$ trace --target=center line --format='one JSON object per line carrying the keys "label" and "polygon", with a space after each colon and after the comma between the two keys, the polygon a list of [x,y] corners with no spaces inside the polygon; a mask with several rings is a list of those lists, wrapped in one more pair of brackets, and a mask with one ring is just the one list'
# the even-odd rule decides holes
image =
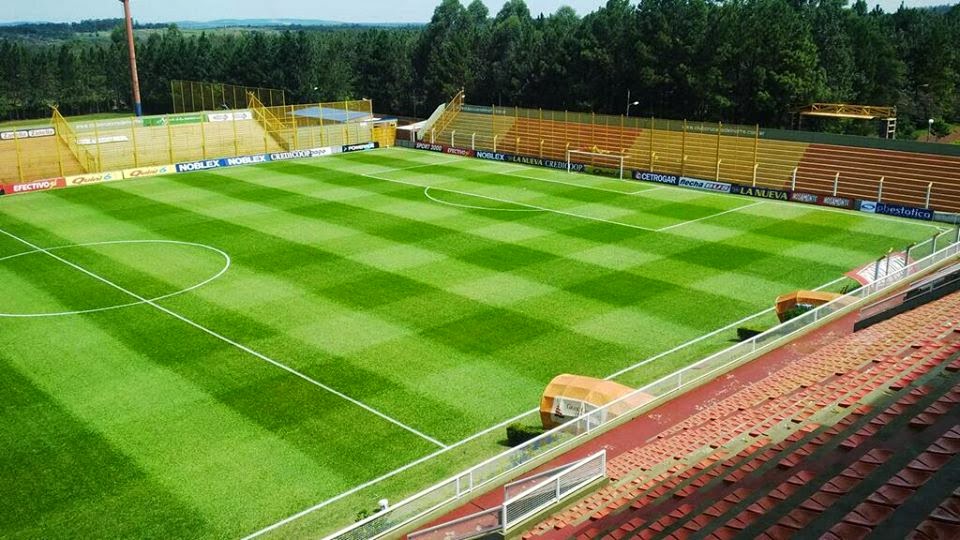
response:
{"label": "center line", "polygon": [[20,242],[37,251],[45,254],[107,285],[181,321],[265,362],[273,365],[281,369],[358,406],[371,413],[441,448],[446,449],[446,445],[403,423],[292,368],[226,337],[158,304],[154,301],[143,297],[99,275],[7,231],[0,229],[0,233]]}

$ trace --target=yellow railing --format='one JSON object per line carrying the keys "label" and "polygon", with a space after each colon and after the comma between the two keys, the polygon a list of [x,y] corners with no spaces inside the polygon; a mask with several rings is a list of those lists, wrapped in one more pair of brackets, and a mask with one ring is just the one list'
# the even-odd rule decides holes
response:
{"label": "yellow railing", "polygon": [[[100,170],[99,164],[99,160],[87,150],[80,146],[78,136],[64,118],[55,106],[52,113],[52,120],[53,126],[56,131],[56,136],[69,150],[77,160],[84,173],[87,172]],[[94,145],[98,146],[98,136],[94,132]]]}
{"label": "yellow railing", "polygon": [[465,92],[462,88],[452,99],[447,105],[444,111],[432,129],[432,132],[438,134],[444,131],[463,109],[465,97]]}
{"label": "yellow railing", "polygon": [[288,150],[294,146],[293,135],[296,131],[295,120],[293,125],[288,125],[282,118],[277,116],[272,110],[264,106],[254,93],[248,93],[248,106],[254,114],[254,118],[263,126],[265,133],[273,137],[280,146]]}

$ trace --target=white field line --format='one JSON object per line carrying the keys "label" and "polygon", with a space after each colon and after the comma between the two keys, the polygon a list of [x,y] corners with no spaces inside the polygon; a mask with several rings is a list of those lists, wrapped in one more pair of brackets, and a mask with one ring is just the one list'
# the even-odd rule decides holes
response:
{"label": "white field line", "polygon": [[739,211],[745,209],[763,204],[766,201],[759,201],[732,209],[713,214],[703,217],[683,222],[658,229],[658,232],[666,231],[683,226],[703,221]]}
{"label": "white field line", "polygon": [[[401,467],[346,491],[246,536],[241,540],[251,540],[301,518],[369,487],[392,477],[490,433],[518,420],[539,411],[539,406],[519,414],[507,420],[478,432],[471,436],[409,463]],[[664,357],[715,336],[745,322],[775,311],[775,308],[769,308],[683,343],[675,347],[620,370],[606,377],[605,380],[611,380],[629,372],[654,362]],[[841,277],[818,287],[813,290],[822,290],[843,281],[847,277]]]}
{"label": "white field line", "polygon": [[513,209],[507,208],[495,208],[478,206],[448,202],[436,198],[430,195],[429,190],[431,189],[429,186],[424,188],[424,196],[430,200],[443,205],[460,208],[475,209],[479,210],[492,211],[519,212],[542,212],[542,210],[530,208],[517,208]]}
{"label": "white field line", "polygon": [[263,535],[316,511],[369,487],[379,483],[456,448],[486,435],[537,411],[537,409],[521,413],[507,420],[478,432],[473,435],[411,462],[372,480],[366,482],[310,507],[246,536],[241,540],[251,540]]}
{"label": "white field line", "polygon": [[[784,205],[796,209],[800,208],[810,211],[837,213],[853,217],[886,221],[928,228],[943,232],[941,228],[927,223],[913,222],[887,216],[834,208],[830,208],[817,205],[808,205],[792,202],[771,200],[762,201],[764,202],[779,205]],[[569,185],[586,189],[619,193],[633,196],[656,190],[665,189],[679,190],[690,194],[691,190],[677,186],[661,185],[648,189],[631,192],[623,192],[592,186],[545,179],[524,175],[515,174],[511,172],[497,174],[539,181]],[[697,192],[703,195],[728,199],[731,195],[707,192]],[[522,170],[540,170],[542,169],[525,166]],[[463,160],[472,158],[458,157],[454,160]],[[594,175],[587,174],[588,177],[594,178]],[[408,150],[400,150],[401,153]]]}
{"label": "white field line", "polygon": [[[224,258],[225,264],[221,270],[210,278],[184,289],[150,299],[154,302],[185,294],[202,287],[221,277],[230,269],[232,261],[229,255],[221,250],[205,244],[167,240],[125,240],[123,241],[109,241],[59,246],[46,248],[46,251],[55,251],[78,247],[90,247],[108,245],[143,244],[166,244],[199,247],[216,253]],[[139,301],[119,305],[82,310],[52,313],[16,314],[0,313],[0,318],[35,318],[69,316],[73,315],[95,313],[125,308],[143,304]],[[31,250],[0,258],[0,262],[41,252],[37,250]]]}
{"label": "white field line", "polygon": [[34,244],[7,231],[0,229],[0,233],[20,242],[34,250],[45,254],[52,258],[133,298],[185,323],[265,362],[271,364],[361,408],[431,443],[444,449],[449,448],[437,440],[361,402],[318,381],[286,365],[245,346],[199,324],[127,289],[48,250]]}
{"label": "white field line", "polygon": [[[512,204],[551,213],[593,221],[601,222],[645,231],[652,232],[656,232],[656,229],[594,217],[539,206],[526,203],[456,190],[434,186],[426,186],[412,182],[394,179],[386,178],[372,174],[360,174],[363,176],[388,182],[406,185],[421,188],[429,188],[435,191],[441,191],[480,198],[508,204]],[[389,172],[396,172],[401,169],[388,171]]]}

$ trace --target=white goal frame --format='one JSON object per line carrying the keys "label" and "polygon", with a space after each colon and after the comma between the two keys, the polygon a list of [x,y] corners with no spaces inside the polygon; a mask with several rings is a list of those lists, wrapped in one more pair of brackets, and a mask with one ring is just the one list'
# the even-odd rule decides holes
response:
{"label": "white goal frame", "polygon": [[624,180],[625,158],[624,154],[606,153],[601,153],[577,150],[567,150],[566,155],[567,171],[572,173],[572,156],[577,155],[606,158],[619,161],[618,171],[620,180]]}

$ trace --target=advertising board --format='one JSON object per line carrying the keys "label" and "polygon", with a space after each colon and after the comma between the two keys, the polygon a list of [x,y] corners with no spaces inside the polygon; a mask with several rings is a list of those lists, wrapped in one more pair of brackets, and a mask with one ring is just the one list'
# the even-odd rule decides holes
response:
{"label": "advertising board", "polygon": [[658,173],[647,171],[634,170],[632,176],[635,180],[677,186],[681,177],[675,175]]}
{"label": "advertising board", "polygon": [[227,112],[207,113],[207,121],[214,123],[219,122],[240,121],[253,120],[253,115],[252,111],[246,110],[241,111],[233,111]]}
{"label": "advertising board", "polygon": [[55,178],[22,183],[7,184],[2,186],[2,190],[8,195],[20,194],[38,191],[46,191],[65,187],[65,180],[63,177]]}
{"label": "advertising board", "polygon": [[21,139],[45,137],[56,135],[56,130],[51,127],[45,127],[43,128],[21,130],[16,130],[0,131],[0,140],[8,140]]}
{"label": "advertising board", "polygon": [[930,209],[897,204],[894,204],[865,200],[858,201],[857,209],[862,212],[870,213],[928,221],[934,220],[934,211]]}
{"label": "advertising board", "polygon": [[66,187],[74,187],[121,180],[124,178],[122,171],[109,171],[111,172],[97,173],[93,173],[78,175],[66,176],[65,181]]}
{"label": "advertising board", "polygon": [[341,147],[341,152],[345,153],[361,151],[370,150],[375,149],[379,147],[379,143],[375,142],[368,142],[368,143],[345,145]]}
{"label": "advertising board", "polygon": [[785,201],[790,200],[790,192],[783,190],[761,187],[737,185],[733,185],[732,192],[740,195],[758,198]]}
{"label": "advertising board", "polygon": [[122,170],[123,179],[129,179],[144,178],[148,177],[169,174],[177,171],[174,165],[159,165],[161,166],[144,167]]}
{"label": "advertising board", "polygon": [[731,184],[686,177],[680,177],[678,184],[680,186],[698,190],[722,193],[730,193],[732,188]]}

